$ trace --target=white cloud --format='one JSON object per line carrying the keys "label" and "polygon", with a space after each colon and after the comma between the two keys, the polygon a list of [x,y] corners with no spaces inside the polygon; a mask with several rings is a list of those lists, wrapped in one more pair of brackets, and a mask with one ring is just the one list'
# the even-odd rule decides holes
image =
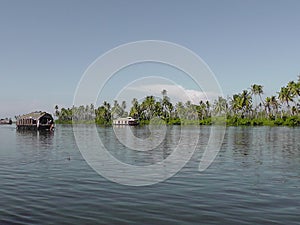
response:
{"label": "white cloud", "polygon": [[199,104],[199,103],[202,99],[203,101],[210,100],[210,101],[216,98],[218,94],[212,93],[207,93],[197,90],[187,89],[181,86],[182,85],[168,84],[140,84],[136,85],[136,83],[133,87],[133,85],[129,86],[122,90],[122,94],[121,92],[119,97],[128,95],[133,96],[134,96],[139,99],[149,95],[152,95],[156,97],[162,97],[162,90],[167,90],[167,94],[170,98],[172,102],[176,102],[180,101],[185,102],[189,100],[194,104]]}

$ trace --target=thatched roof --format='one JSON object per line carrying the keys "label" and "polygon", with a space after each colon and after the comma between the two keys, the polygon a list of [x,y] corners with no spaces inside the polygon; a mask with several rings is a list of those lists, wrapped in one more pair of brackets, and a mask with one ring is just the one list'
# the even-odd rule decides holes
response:
{"label": "thatched roof", "polygon": [[43,116],[47,114],[48,114],[48,113],[40,111],[35,111],[37,112],[33,112],[26,114],[23,115],[18,117],[18,119],[32,119],[37,120]]}

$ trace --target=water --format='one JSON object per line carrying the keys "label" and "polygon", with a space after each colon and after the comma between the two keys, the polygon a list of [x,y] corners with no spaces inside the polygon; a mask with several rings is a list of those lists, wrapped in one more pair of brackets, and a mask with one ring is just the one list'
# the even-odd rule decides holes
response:
{"label": "water", "polygon": [[[71,126],[58,124],[55,133],[17,132],[13,126],[0,126],[0,133],[1,146],[0,151],[0,224],[300,224],[300,128],[271,127],[228,127],[225,136],[222,148],[213,164],[203,173],[198,172],[199,161],[211,127],[201,127],[201,139],[198,147],[192,158],[180,172],[164,182],[150,186],[138,187],[126,186],[114,183],[98,175],[85,161],[77,148]],[[168,157],[171,148],[178,140],[180,133],[190,132],[191,128],[187,127],[180,131],[178,127],[171,127],[169,132],[167,143],[162,145],[155,151],[134,153],[123,147],[115,138],[112,128],[97,128],[101,137],[115,157],[127,163],[136,163],[140,165],[148,165]],[[146,126],[135,130],[137,136],[150,135]],[[84,125],[82,129],[90,129]]]}

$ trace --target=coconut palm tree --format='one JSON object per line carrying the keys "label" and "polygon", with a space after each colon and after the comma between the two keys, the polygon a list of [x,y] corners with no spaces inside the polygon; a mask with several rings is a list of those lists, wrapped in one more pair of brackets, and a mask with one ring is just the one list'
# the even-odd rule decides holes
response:
{"label": "coconut palm tree", "polygon": [[206,117],[209,117],[210,115],[210,108],[211,106],[209,101],[208,100],[205,102],[206,108]]}
{"label": "coconut palm tree", "polygon": [[279,91],[278,94],[278,98],[282,103],[286,103],[288,109],[289,111],[290,107],[289,102],[293,101],[293,98],[289,88],[285,87],[281,87],[280,93]]}
{"label": "coconut palm tree", "polygon": [[[263,104],[264,104],[263,99],[262,101],[263,87],[262,85],[254,84],[252,85],[251,86],[251,91],[252,95],[259,95],[260,99],[262,103]],[[257,103],[256,106],[257,108]]]}
{"label": "coconut palm tree", "polygon": [[185,118],[189,120],[192,120],[197,118],[198,116],[198,115],[195,108],[194,107],[190,100],[188,100],[185,104]]}
{"label": "coconut palm tree", "polygon": [[172,102],[171,104],[170,99],[167,95],[167,91],[165,90],[164,90],[162,92],[163,97],[161,105],[162,105],[162,113],[164,118],[169,118],[171,116],[171,112],[170,109],[173,109]]}
{"label": "coconut palm tree", "polygon": [[184,118],[185,116],[185,108],[182,102],[179,101],[179,103],[178,101],[175,107],[175,117],[180,118]]}
{"label": "coconut palm tree", "polygon": [[233,114],[237,115],[240,111],[242,108],[242,103],[241,98],[239,94],[234,94],[230,101],[230,106],[231,110],[233,113]]}
{"label": "coconut palm tree", "polygon": [[202,119],[203,120],[207,113],[206,112],[206,104],[201,100],[199,103],[198,108],[197,106],[198,117]]}
{"label": "coconut palm tree", "polygon": [[58,119],[59,115],[59,109],[58,105],[55,105],[55,115]]}
{"label": "coconut palm tree", "polygon": [[258,115],[258,105],[260,105],[264,105],[264,103],[262,99],[263,90],[263,86],[262,85],[254,84],[252,85],[251,86],[251,94],[255,96],[256,97],[258,95],[261,101],[259,104],[257,104],[257,103],[256,99],[257,100],[255,97],[255,110],[254,108],[255,114],[256,119]]}
{"label": "coconut palm tree", "polygon": [[293,116],[297,113],[297,108],[298,107],[294,106],[291,108],[291,112]]}
{"label": "coconut palm tree", "polygon": [[244,91],[241,94],[241,98],[242,104],[243,114],[241,115],[244,115],[244,113],[249,115],[250,111],[252,107],[252,100],[251,93],[246,90],[242,90]]}
{"label": "coconut palm tree", "polygon": [[243,90],[243,92],[239,94],[234,94],[233,97],[230,102],[232,111],[235,113],[233,114],[237,114],[241,113],[241,115],[242,119],[245,115],[249,115],[252,108],[252,100],[251,93],[246,90]]}
{"label": "coconut palm tree", "polygon": [[111,119],[111,108],[110,103],[109,103],[105,101],[104,102],[103,104],[104,108],[104,118],[107,123],[109,123],[109,122]]}
{"label": "coconut palm tree", "polygon": [[125,99],[123,102],[122,100],[121,107],[123,112],[122,116],[126,116],[126,111],[125,111],[127,106],[126,103]]}
{"label": "coconut palm tree", "polygon": [[290,93],[292,98],[297,97],[300,95],[300,92],[299,83],[293,82],[295,81],[290,81],[287,86],[287,90],[288,89]]}
{"label": "coconut palm tree", "polygon": [[162,105],[160,101],[156,101],[158,102],[155,102],[154,109],[154,113],[152,114],[156,117],[162,117],[163,115],[163,109]]}
{"label": "coconut palm tree", "polygon": [[278,112],[279,106],[280,106],[276,98],[277,97],[273,95],[273,96],[270,97],[270,104],[273,110],[273,113],[272,113],[275,117],[276,119]]}
{"label": "coconut palm tree", "polygon": [[221,116],[219,115],[223,115],[225,114],[226,116],[228,105],[226,99],[222,98],[224,97],[219,96],[217,100],[215,100],[213,108],[215,114]]}
{"label": "coconut palm tree", "polygon": [[266,97],[265,102],[265,109],[266,115],[270,116],[271,110],[271,98],[270,97]]}
{"label": "coconut palm tree", "polygon": [[140,116],[141,112],[140,106],[137,99],[135,98],[133,98],[132,103],[131,101],[132,105],[130,112],[130,116],[137,119]]}
{"label": "coconut palm tree", "polygon": [[292,112],[293,116],[297,111],[296,109],[298,102],[299,104],[300,90],[300,82],[298,82],[290,81],[287,86],[287,88],[290,92],[291,93],[291,97],[293,98],[294,105],[295,107]]}
{"label": "coconut palm tree", "polygon": [[122,117],[124,112],[123,108],[120,106],[117,100],[114,100],[114,104],[111,110],[111,114],[114,120],[115,119],[119,117]]}
{"label": "coconut palm tree", "polygon": [[144,101],[143,101],[141,105],[143,117],[145,117],[142,119],[149,120],[152,118],[154,112],[155,106],[155,101],[156,103],[154,96],[147,96]]}

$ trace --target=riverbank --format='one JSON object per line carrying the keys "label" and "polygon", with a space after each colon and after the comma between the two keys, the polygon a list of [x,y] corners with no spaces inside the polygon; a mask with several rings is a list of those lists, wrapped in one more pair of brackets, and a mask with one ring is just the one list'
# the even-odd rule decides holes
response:
{"label": "riverbank", "polygon": [[[246,118],[242,118],[234,116],[235,117],[230,117],[226,118],[226,123],[224,118],[209,118],[201,120],[180,120],[179,118],[175,119],[165,120],[140,120],[140,125],[158,124],[177,125],[208,125],[225,124],[228,126],[287,126],[291,127],[300,126],[300,116],[293,116],[278,118],[272,118],[268,119],[264,118],[256,118],[252,119]],[[94,120],[82,120],[78,121],[66,120],[65,121],[61,120],[56,120],[55,123],[58,124],[96,124],[102,126],[112,126],[111,120],[105,123],[98,122]]]}

